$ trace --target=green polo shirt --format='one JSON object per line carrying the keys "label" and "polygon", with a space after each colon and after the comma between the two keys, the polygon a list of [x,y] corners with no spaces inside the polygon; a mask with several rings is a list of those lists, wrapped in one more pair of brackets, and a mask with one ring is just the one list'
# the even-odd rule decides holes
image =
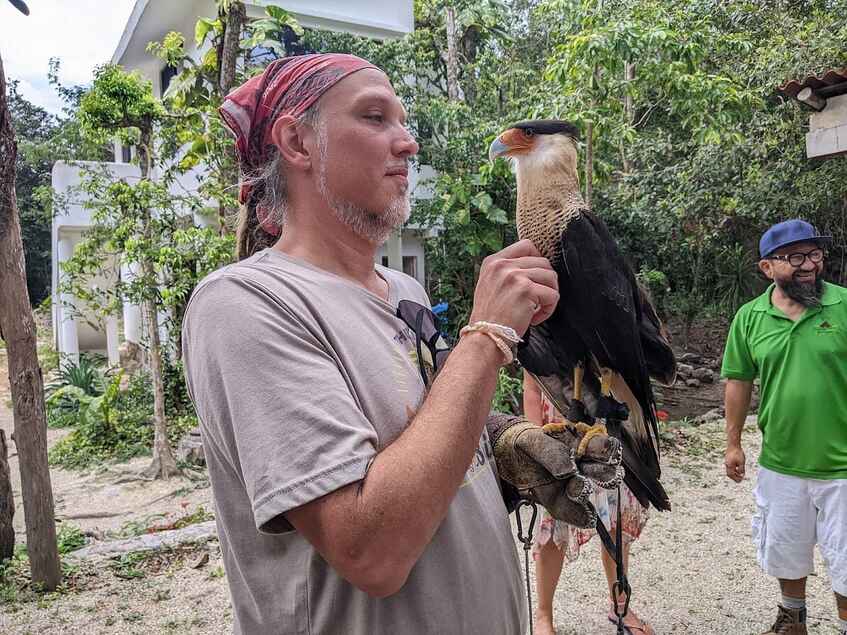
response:
{"label": "green polo shirt", "polygon": [[821,308],[808,309],[797,321],[792,321],[770,302],[773,285],[762,295],[741,307],[733,320],[726,345],[721,374],[724,378],[748,381],[760,378],[760,401],[758,423],[763,435],[762,451],[759,458],[760,465],[780,473],[816,479],[847,479],[847,289],[825,282]]}

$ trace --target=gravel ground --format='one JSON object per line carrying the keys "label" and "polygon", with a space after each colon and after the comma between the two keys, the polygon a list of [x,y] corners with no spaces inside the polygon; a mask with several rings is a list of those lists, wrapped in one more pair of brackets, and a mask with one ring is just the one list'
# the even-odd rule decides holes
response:
{"label": "gravel ground", "polygon": [[[759,572],[750,538],[752,477],[737,486],[722,475],[722,420],[675,433],[676,446],[664,454],[664,481],[674,504],[673,513],[653,513],[642,538],[632,548],[633,607],[651,621],[658,633],[727,634],[740,635],[762,633],[773,620],[778,593],[776,583]],[[108,560],[84,565],[71,574],[68,590],[33,600],[0,603],[0,634],[109,634],[230,633],[231,609],[217,541],[205,545],[140,559]],[[75,518],[72,522],[95,534],[156,514],[180,515],[201,505],[211,510],[210,489],[201,482],[178,479],[162,483],[121,482],[121,475],[144,465],[143,459],[136,464],[85,475],[56,470],[52,471],[58,516],[116,513],[106,518]],[[584,547],[583,557],[565,568],[555,598],[557,635],[588,635],[616,632],[607,620],[605,583],[599,561],[597,540]],[[809,629],[813,634],[836,634],[835,609],[828,578],[818,556],[818,575],[809,578]],[[6,399],[5,358],[0,361],[0,426],[10,431],[11,417]],[[745,435],[748,460],[758,455],[758,435],[751,422]],[[22,521],[22,507],[18,498],[18,522]],[[755,466],[748,463],[748,473],[755,474]],[[17,472],[16,458],[12,459],[13,474]]]}
{"label": "gravel ground", "polygon": [[[757,466],[753,463],[760,449],[758,432],[751,417],[743,437],[748,461],[748,478],[738,485],[724,477],[722,461],[723,420],[693,429],[685,429],[680,448],[665,453],[663,479],[675,509],[670,513],[653,512],[642,536],[632,547],[630,580],[633,588],[633,609],[651,622],[657,633],[727,634],[742,635],[762,633],[772,625],[779,595],[777,582],[763,574],[757,565],[751,538],[750,520],[753,509],[752,489]],[[606,619],[608,603],[605,580],[599,560],[599,541],[595,539],[585,546],[581,558],[565,567],[554,600],[555,624],[558,635],[584,635],[617,632]],[[829,579],[819,553],[816,557],[817,574],[809,578],[807,591],[809,612],[808,627],[811,634],[837,634],[836,611]]]}

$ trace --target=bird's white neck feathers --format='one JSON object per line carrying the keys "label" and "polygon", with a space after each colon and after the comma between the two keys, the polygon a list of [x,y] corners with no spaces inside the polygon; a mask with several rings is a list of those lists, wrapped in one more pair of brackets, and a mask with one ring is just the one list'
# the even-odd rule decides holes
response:
{"label": "bird's white neck feathers", "polygon": [[568,136],[556,135],[538,135],[531,151],[513,156],[517,181],[517,200],[516,221],[519,237],[531,240],[545,257],[552,260],[558,257],[561,235],[568,223],[588,207],[580,193],[576,148],[573,141]]}

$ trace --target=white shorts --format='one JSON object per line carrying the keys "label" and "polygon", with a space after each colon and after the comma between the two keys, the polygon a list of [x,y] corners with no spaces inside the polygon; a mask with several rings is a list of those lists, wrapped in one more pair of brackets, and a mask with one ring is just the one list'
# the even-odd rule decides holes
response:
{"label": "white shorts", "polygon": [[818,544],[830,574],[834,592],[847,597],[847,479],[821,480],[791,476],[760,468],[754,493],[757,509],[752,521],[752,536],[757,549],[757,559],[764,572],[773,577],[792,580],[803,578],[814,572],[814,545]]}

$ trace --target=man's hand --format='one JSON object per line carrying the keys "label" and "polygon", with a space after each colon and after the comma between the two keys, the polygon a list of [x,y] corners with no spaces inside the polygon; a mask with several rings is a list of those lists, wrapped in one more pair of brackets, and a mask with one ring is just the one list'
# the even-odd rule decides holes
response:
{"label": "man's hand", "polygon": [[[537,502],[546,508],[553,518],[578,527],[593,528],[596,522],[596,512],[588,499],[593,487],[584,474],[580,473],[576,455],[582,437],[565,429],[543,428],[517,417],[493,412],[489,417],[487,427],[491,436],[498,473],[501,479],[511,484],[523,498]],[[616,439],[609,439],[608,447],[598,438],[593,438],[597,443],[593,451],[599,451],[610,473],[604,475],[604,479],[609,480],[618,476],[617,469],[621,460],[620,447]],[[599,454],[592,453],[592,458],[600,458]]]}
{"label": "man's hand", "polygon": [[528,327],[542,322],[552,314],[559,300],[557,275],[546,258],[542,257],[530,240],[521,240],[486,258],[483,262],[475,291],[473,308],[470,323],[482,320],[511,327],[521,336],[527,331]]}
{"label": "man's hand", "polygon": [[743,449],[738,445],[733,447],[728,447],[725,453],[725,462],[726,476],[739,484],[745,477],[745,471],[746,457]]}

